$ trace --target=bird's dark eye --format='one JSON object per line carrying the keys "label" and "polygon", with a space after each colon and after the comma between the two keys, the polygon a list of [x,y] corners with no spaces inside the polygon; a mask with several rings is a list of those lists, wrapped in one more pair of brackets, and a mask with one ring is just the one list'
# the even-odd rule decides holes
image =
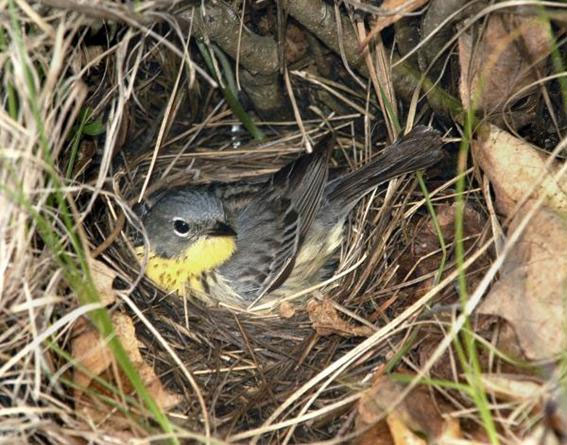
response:
{"label": "bird's dark eye", "polygon": [[190,229],[188,224],[184,220],[179,218],[175,218],[173,221],[174,230],[176,234],[177,235],[181,237],[187,237],[188,234]]}

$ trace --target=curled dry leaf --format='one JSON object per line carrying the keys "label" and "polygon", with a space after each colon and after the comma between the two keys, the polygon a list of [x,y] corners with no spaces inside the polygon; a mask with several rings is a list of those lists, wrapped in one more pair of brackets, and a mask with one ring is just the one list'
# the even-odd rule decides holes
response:
{"label": "curled dry leaf", "polygon": [[[74,398],[76,408],[97,423],[104,423],[107,430],[122,431],[127,430],[136,435],[132,429],[135,424],[119,411],[111,409],[109,405],[103,402],[103,397],[112,398],[117,405],[122,402],[121,396],[109,390],[105,385],[101,384],[100,379],[104,380],[124,394],[131,395],[132,389],[127,378],[119,372],[111,351],[107,348],[106,343],[100,336],[97,330],[86,323],[82,323],[72,343],[72,355],[78,361],[72,377],[75,385]],[[115,313],[112,320],[117,334],[129,357],[155,401],[164,410],[170,409],[179,402],[178,396],[168,392],[163,386],[151,367],[143,360],[139,348],[139,343],[135,335],[135,329],[131,318],[123,314]]]}
{"label": "curled dry leaf", "polygon": [[[523,351],[528,359],[546,359],[563,352],[567,346],[567,337],[565,329],[565,321],[567,314],[565,302],[565,294],[567,279],[567,219],[549,208],[539,208],[506,259],[500,272],[500,278],[479,308],[479,312],[499,316],[507,320],[514,328]],[[523,219],[524,214],[520,213],[511,222],[509,230],[513,232]]]}
{"label": "curled dry leaf", "polygon": [[[512,218],[509,228],[510,234],[522,223],[528,209],[532,208],[534,200],[525,201],[526,197],[544,199],[544,205],[539,208],[508,255],[500,271],[500,278],[479,308],[480,313],[497,315],[508,321],[515,329],[521,347],[528,359],[544,359],[564,351],[567,345],[564,324],[566,317],[565,292],[567,280],[567,220],[564,215],[567,210],[567,198],[564,192],[565,178],[553,178],[559,166],[556,162],[546,169],[547,158],[530,145],[493,126],[488,126],[473,145],[473,153],[480,166],[491,180],[499,209]],[[517,206],[523,203],[519,212]]]}
{"label": "curled dry leaf", "polygon": [[104,263],[89,257],[89,266],[94,285],[98,292],[102,303],[105,307],[112,304],[116,301],[116,292],[113,287],[113,282],[117,276],[116,272]]}
{"label": "curled dry leaf", "polygon": [[533,380],[520,375],[488,374],[484,374],[481,378],[485,389],[493,394],[496,398],[500,400],[516,402],[521,401],[536,400],[543,395],[543,391],[542,384]]}
{"label": "curled dry leaf", "polygon": [[374,331],[370,327],[364,326],[354,326],[342,319],[330,300],[318,301],[312,298],[307,305],[307,311],[313,327],[320,336],[326,336],[336,334],[346,337],[368,336],[372,335]]}
{"label": "curled dry leaf", "polygon": [[[405,386],[394,382],[386,376],[377,379],[373,386],[364,393],[359,401],[358,408],[357,427],[361,428],[374,424],[387,423],[390,435],[396,445],[409,444],[419,445],[434,442],[440,442],[458,439],[462,437],[459,422],[455,419],[447,419],[442,416],[438,409],[444,405],[438,401],[434,401],[429,390],[422,386],[414,388],[399,405],[392,409],[392,404],[397,401]],[[369,433],[383,431],[379,429],[372,429],[362,437],[366,441],[358,443],[370,443]],[[419,435],[427,437],[426,441]]]}
{"label": "curled dry leaf", "polygon": [[549,162],[547,155],[535,147],[492,125],[485,125],[479,133],[479,137],[473,141],[472,146],[473,154],[480,167],[488,177],[495,193],[498,210],[508,216],[515,210],[518,204],[527,198],[528,194],[534,199],[544,195],[546,205],[561,212],[567,212],[567,195],[565,191],[567,184],[567,178],[553,178],[561,166],[557,161]]}
{"label": "curled dry leaf", "polygon": [[513,96],[516,101],[533,93],[537,86],[534,82],[541,76],[540,72],[545,64],[545,58],[551,50],[551,35],[548,22],[538,17],[509,14],[493,14],[483,26],[480,41],[476,35],[480,27],[473,26],[467,31],[461,34],[458,41],[461,78],[459,87],[461,99],[466,108],[473,106],[489,112],[502,111],[506,101]]}

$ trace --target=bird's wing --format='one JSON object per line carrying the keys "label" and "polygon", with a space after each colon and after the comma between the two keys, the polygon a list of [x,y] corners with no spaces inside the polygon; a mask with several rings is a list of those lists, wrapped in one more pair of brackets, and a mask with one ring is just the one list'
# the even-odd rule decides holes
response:
{"label": "bird's wing", "polygon": [[266,190],[258,195],[237,215],[236,228],[238,235],[238,248],[230,263],[230,275],[237,277],[243,298],[248,300],[260,297],[280,286],[287,278],[293,268],[296,255],[319,209],[327,180],[330,140],[326,139],[323,143],[318,144],[317,149],[311,154],[303,156],[279,170],[266,186]]}
{"label": "bird's wing", "polygon": [[233,288],[243,300],[251,302],[268,291],[277,279],[285,275],[287,266],[292,262],[299,248],[300,218],[289,199],[271,196],[267,193],[262,193],[258,199],[254,199],[249,205],[238,214],[234,222],[234,227],[237,233],[237,248],[230,260],[221,267],[221,274],[229,279]]}
{"label": "bird's wing", "polygon": [[300,238],[303,238],[309,229],[313,220],[319,209],[328,178],[328,163],[335,140],[334,135],[327,137],[319,142],[313,153],[301,157],[285,166],[273,176],[272,187],[282,197],[290,200],[293,207],[300,217]]}

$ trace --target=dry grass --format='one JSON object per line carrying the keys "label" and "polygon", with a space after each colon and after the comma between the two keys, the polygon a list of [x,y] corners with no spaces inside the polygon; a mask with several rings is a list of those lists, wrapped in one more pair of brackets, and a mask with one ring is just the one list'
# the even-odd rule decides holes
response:
{"label": "dry grass", "polygon": [[[126,437],[76,412],[73,394],[71,344],[82,319],[100,305],[81,296],[81,258],[93,256],[111,266],[122,280],[118,300],[108,311],[126,313],[134,319],[143,355],[168,389],[182,396],[182,402],[169,413],[178,438],[273,443],[344,441],[355,431],[356,402],[384,366],[428,376],[440,360],[446,362],[447,382],[460,382],[462,369],[451,345],[489,283],[483,277],[495,244],[489,221],[476,234],[468,234],[463,272],[472,283],[482,283],[464,311],[457,314],[454,284],[460,274],[454,257],[448,257],[443,273],[418,274],[420,264],[441,256],[439,251],[413,255],[429,216],[415,176],[395,180],[361,204],[351,218],[335,278],[313,294],[331,299],[345,321],[370,327],[374,333],[365,339],[317,335],[306,313],[300,310],[287,320],[272,312],[244,313],[165,296],[142,277],[128,240],[129,224],[137,225],[129,209],[144,193],[169,185],[227,180],[272,173],[304,150],[306,137],[315,142],[331,125],[340,137],[332,160],[336,169],[355,168],[376,152],[368,98],[395,99],[384,52],[376,68],[367,60],[372,79],[371,90],[340,88],[295,70],[286,85],[325,85],[341,103],[356,102],[356,114],[334,115],[315,110],[311,119],[295,122],[258,122],[268,139],[254,143],[215,91],[207,70],[189,57],[187,36],[176,27],[146,26],[139,16],[121,6],[61,4],[62,10],[10,0],[0,12],[0,67],[2,87],[0,114],[0,401],[0,443],[118,443]],[[471,395],[439,383],[430,387],[453,407],[452,415],[474,426],[486,425]],[[530,406],[505,410],[490,398],[488,408],[495,413],[499,436],[507,441],[531,425]],[[488,191],[474,186],[471,169],[466,171],[465,198],[481,213],[495,219]],[[430,201],[436,208],[455,199],[454,180],[429,182]],[[103,136],[82,137],[79,130],[80,115],[88,108],[106,129]],[[145,3],[144,18],[159,17],[171,20],[165,4]],[[482,349],[493,369],[501,369],[496,348],[488,342]],[[409,126],[420,118],[417,93],[406,117]],[[433,341],[435,353],[420,355],[419,346]],[[392,137],[398,123],[391,117],[384,126]],[[114,39],[100,46],[93,44],[95,34]],[[142,435],[141,421],[131,418],[132,429]],[[129,24],[125,26],[94,19],[96,15]],[[376,90],[380,81],[389,86],[386,97]],[[156,437],[161,433],[154,422],[148,430]],[[498,264],[490,269],[490,279],[498,272]],[[124,406],[139,406],[125,399]],[[513,428],[507,425],[513,411]]]}

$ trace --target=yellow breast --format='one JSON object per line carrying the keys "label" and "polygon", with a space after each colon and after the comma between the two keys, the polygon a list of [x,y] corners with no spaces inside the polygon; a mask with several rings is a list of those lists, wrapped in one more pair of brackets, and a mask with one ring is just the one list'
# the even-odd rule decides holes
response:
{"label": "yellow breast", "polygon": [[[174,291],[181,295],[187,295],[190,290],[202,292],[201,275],[218,267],[224,263],[232,256],[236,249],[235,238],[223,236],[224,237],[208,237],[199,239],[187,248],[185,252],[178,257],[170,258],[159,257],[155,252],[150,252],[145,275],[166,291]],[[139,258],[143,259],[143,247],[139,247],[136,252]]]}

